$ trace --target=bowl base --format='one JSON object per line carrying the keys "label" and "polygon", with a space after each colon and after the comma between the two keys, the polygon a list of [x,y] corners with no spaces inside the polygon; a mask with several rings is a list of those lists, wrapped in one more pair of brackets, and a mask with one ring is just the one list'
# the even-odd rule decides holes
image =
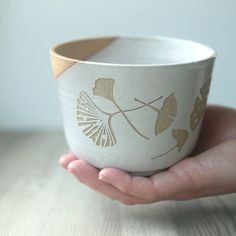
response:
{"label": "bowl base", "polygon": [[145,177],[151,176],[158,173],[163,171],[169,168],[163,168],[165,169],[161,169],[152,171],[147,171],[141,172],[143,171],[139,172],[127,172],[132,176],[147,176]]}

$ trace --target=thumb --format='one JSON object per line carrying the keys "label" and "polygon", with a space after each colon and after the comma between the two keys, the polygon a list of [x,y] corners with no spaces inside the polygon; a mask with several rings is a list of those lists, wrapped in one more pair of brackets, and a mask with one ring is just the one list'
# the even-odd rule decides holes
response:
{"label": "thumb", "polygon": [[185,159],[173,166],[168,170],[157,174],[151,177],[152,180],[155,186],[158,199],[163,200],[184,200],[207,196],[236,192],[236,139],[231,139],[220,144],[196,156]]}

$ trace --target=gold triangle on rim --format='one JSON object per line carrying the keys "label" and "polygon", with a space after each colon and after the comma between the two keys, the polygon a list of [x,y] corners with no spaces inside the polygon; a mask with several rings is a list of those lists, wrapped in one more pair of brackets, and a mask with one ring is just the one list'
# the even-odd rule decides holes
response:
{"label": "gold triangle on rim", "polygon": [[55,78],[59,77],[62,73],[74,64],[77,62],[73,61],[70,61],[63,58],[58,57],[54,55],[51,55],[51,59],[53,72],[54,78]]}
{"label": "gold triangle on rim", "polygon": [[[101,38],[94,41],[92,40],[82,40],[74,41],[59,45],[54,48],[50,51],[51,53],[51,59],[54,77],[55,78],[59,77],[63,72],[69,68],[74,64],[80,62],[80,60],[85,60],[97,53],[107,46],[116,39],[118,38],[116,37],[111,37],[109,38]],[[64,55],[69,55],[68,57],[64,57]]]}

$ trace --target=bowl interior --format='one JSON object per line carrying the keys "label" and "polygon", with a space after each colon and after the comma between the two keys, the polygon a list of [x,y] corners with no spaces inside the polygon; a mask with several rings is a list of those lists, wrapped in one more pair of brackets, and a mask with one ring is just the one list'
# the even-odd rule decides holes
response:
{"label": "bowl interior", "polygon": [[216,56],[214,50],[202,44],[191,41],[179,39],[162,37],[139,38],[119,37],[109,37],[107,38],[96,38],[73,41],[61,44],[52,49],[53,53],[68,59],[88,62],[112,64],[133,65],[163,65],[182,64],[203,61]]}

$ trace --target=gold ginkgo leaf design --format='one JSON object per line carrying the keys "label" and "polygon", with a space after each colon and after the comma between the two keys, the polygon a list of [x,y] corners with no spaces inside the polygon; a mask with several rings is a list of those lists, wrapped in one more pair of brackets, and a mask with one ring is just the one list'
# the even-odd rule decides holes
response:
{"label": "gold ginkgo leaf design", "polygon": [[183,129],[173,129],[172,132],[172,136],[175,140],[176,141],[176,145],[175,146],[171,148],[167,151],[159,155],[152,158],[150,159],[154,159],[165,156],[167,154],[176,148],[178,148],[178,152],[180,152],[181,151],[189,136],[189,132],[187,130]]}
{"label": "gold ginkgo leaf design", "polygon": [[108,147],[112,146],[117,143],[111,124],[111,116],[107,113],[98,108],[86,93],[85,91],[81,91],[79,97],[77,100],[77,117],[78,125],[83,129],[83,133],[95,143],[96,145],[104,147]]}
{"label": "gold ginkgo leaf design", "polygon": [[177,143],[175,147],[178,147],[178,151],[182,151],[181,150],[186,142],[189,136],[189,134],[187,130],[181,129],[173,129],[172,131],[172,135],[176,142]]}
{"label": "gold ginkgo leaf design", "polygon": [[208,79],[203,85],[200,90],[200,94],[201,94],[202,101],[206,103],[207,101],[208,96],[210,88],[210,85],[211,79]]}
{"label": "gold ginkgo leaf design", "polygon": [[115,101],[113,93],[114,86],[115,84],[115,80],[111,78],[100,78],[95,81],[95,85],[93,89],[93,93],[94,95],[102,97],[107,99],[113,102]]}
{"label": "gold ginkgo leaf design", "polygon": [[190,115],[190,126],[192,131],[194,131],[197,127],[201,121],[204,115],[205,108],[207,103],[208,93],[209,95],[210,84],[211,80],[209,78],[203,85],[200,90],[200,93],[201,97],[197,96],[194,102],[194,106],[192,111]]}
{"label": "gold ginkgo leaf design", "polygon": [[164,100],[163,105],[159,111],[158,112],[158,116],[155,125],[155,135],[161,134],[163,132],[170,127],[173,121],[174,121],[174,117],[176,117],[177,113],[177,103],[176,98],[174,94],[171,94]]}
{"label": "gold ginkgo leaf design", "polygon": [[204,113],[205,105],[199,97],[198,96],[195,100],[194,104],[194,108],[191,114],[190,115],[190,126],[193,132],[195,130],[202,118]]}
{"label": "gold ginkgo leaf design", "polygon": [[[115,80],[111,78],[98,78],[95,82],[93,89],[93,95],[98,96],[110,101],[117,109],[117,111],[112,113],[106,112],[97,106],[94,102],[88,95],[85,91],[80,92],[79,96],[77,100],[77,118],[78,124],[82,129],[84,134],[93,141],[96,145],[104,147],[108,147],[112,146],[117,143],[117,142],[112,126],[112,118],[117,115],[122,115],[124,119],[129,125],[137,134],[143,138],[150,139],[140,132],[130,120],[126,113],[136,111],[145,107],[149,107],[157,113],[157,118],[155,123],[155,127],[154,131],[156,135],[160,134],[170,127],[174,120],[177,114],[177,103],[176,98],[174,93],[170,94],[164,101],[160,109],[159,109],[152,105],[154,103],[163,98],[163,95],[153,100],[148,102],[144,102],[136,98],[134,100],[142,104],[142,105],[132,108],[126,109],[122,109],[120,105],[117,102],[114,95]],[[178,137],[174,133],[174,138]],[[177,145],[176,147],[181,147]]]}
{"label": "gold ginkgo leaf design", "polygon": [[161,96],[149,102],[133,108],[123,110],[117,103],[114,97],[113,92],[115,80],[110,78],[100,78],[95,81],[95,84],[93,90],[93,94],[101,97],[106,99],[110,101],[114,104],[118,111],[112,113],[106,112],[99,108],[89,96],[85,91],[80,92],[79,96],[77,99],[77,118],[78,124],[82,129],[84,134],[93,141],[96,145],[104,147],[109,147],[115,145],[117,142],[112,126],[112,118],[117,115],[122,115],[134,131],[143,138],[149,139],[141,133],[134,125],[127,116],[126,113],[136,111],[152,104],[156,102],[163,97]]}

